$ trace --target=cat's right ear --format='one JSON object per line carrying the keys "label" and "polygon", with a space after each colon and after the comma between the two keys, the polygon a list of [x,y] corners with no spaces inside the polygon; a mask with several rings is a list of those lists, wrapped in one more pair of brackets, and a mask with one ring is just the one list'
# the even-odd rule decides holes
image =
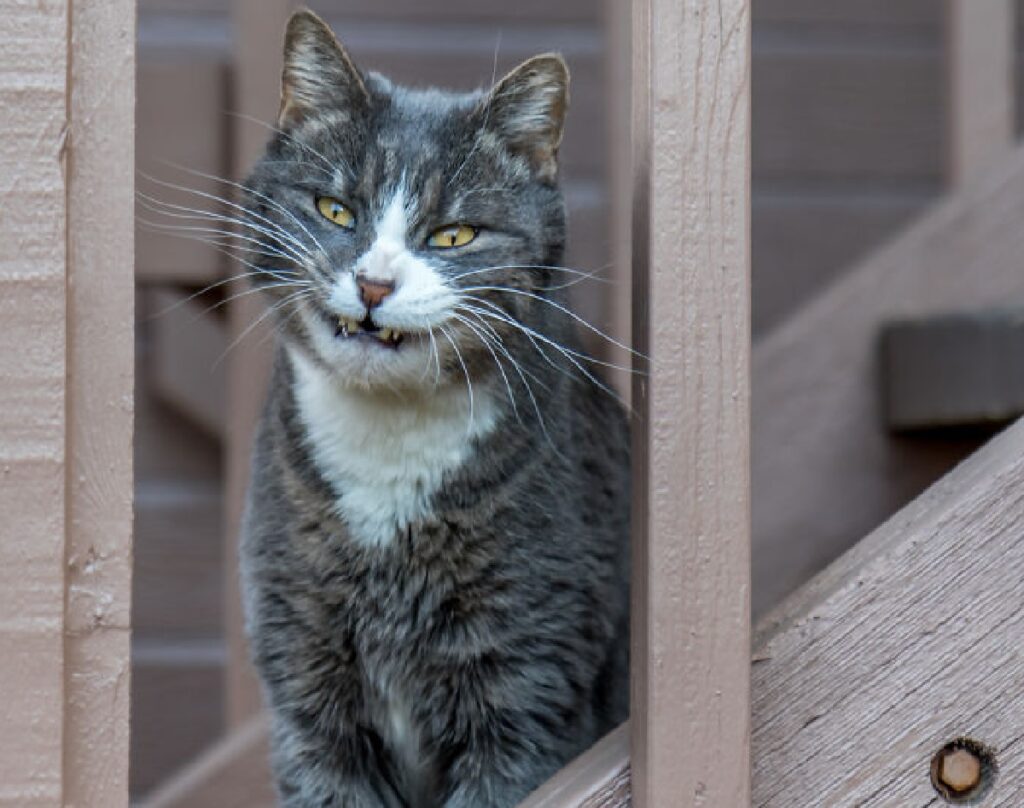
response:
{"label": "cat's right ear", "polygon": [[326,23],[311,11],[304,9],[294,13],[288,22],[285,39],[281,97],[278,125],[282,128],[298,124],[310,116],[326,110],[352,113],[367,104],[369,97],[363,77]]}

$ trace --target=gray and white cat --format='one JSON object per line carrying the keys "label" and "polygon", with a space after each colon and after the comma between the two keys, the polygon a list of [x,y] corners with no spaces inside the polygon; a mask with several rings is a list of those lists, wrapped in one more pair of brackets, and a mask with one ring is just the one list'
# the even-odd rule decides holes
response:
{"label": "gray and white cat", "polygon": [[288,25],[279,129],[244,187],[249,257],[278,313],[278,345],[271,388],[256,442],[241,551],[248,636],[273,717],[273,762],[281,803],[289,808],[487,808],[510,807],[627,716],[629,433],[623,411],[591,374],[562,291],[576,276],[562,267],[566,222],[556,165],[568,95],[568,70],[559,56],[529,59],[487,91],[466,94],[400,89],[378,75],[359,71],[322,20],[303,10]]}

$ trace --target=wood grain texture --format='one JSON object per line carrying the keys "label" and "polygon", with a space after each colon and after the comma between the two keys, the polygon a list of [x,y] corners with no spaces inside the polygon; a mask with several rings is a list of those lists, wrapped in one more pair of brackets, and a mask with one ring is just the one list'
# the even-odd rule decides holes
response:
{"label": "wood grain texture", "polygon": [[1020,270],[1020,256],[1024,250],[1024,151],[1019,150],[985,178],[941,203],[898,238],[859,264],[756,345],[753,360],[753,447],[754,611],[761,614],[948,470],[950,458],[943,448],[890,440],[884,426],[877,389],[877,331],[883,320],[1003,303],[1024,296],[1024,275]]}
{"label": "wood grain texture", "polygon": [[808,805],[853,806],[936,806],[941,804],[929,781],[929,758],[948,741],[967,735],[994,749],[1001,770],[992,792],[981,804],[987,808],[1019,806],[1024,789],[1024,662],[1020,650],[1024,608],[1020,593],[1020,572],[1024,564],[1024,425],[1019,422],[860,543],[780,607],[759,628],[754,644],[753,709],[754,805],[759,807]]}
{"label": "wood grain texture", "polygon": [[952,185],[959,185],[976,177],[1009,153],[1015,140],[1015,75],[1017,68],[1017,34],[1015,22],[1016,0],[946,0],[947,30],[947,78],[949,91],[948,118],[948,177]]}
{"label": "wood grain texture", "polygon": [[66,805],[117,807],[128,805],[130,608],[132,551],[132,462],[134,307],[133,269],[135,20],[134,0],[112,0],[102,3],[72,3],[68,213],[68,503],[66,637],[64,771]]}
{"label": "wood grain texture", "polygon": [[640,417],[634,429],[634,557],[632,647],[632,800],[637,807],[714,805],[724,808],[749,804],[749,204],[750,4],[744,0],[638,0],[633,4],[634,216],[634,345],[650,358],[649,377],[635,380],[632,399]]}
{"label": "wood grain texture", "polygon": [[66,0],[42,0],[29,4],[6,4],[0,23],[0,107],[4,112],[4,136],[0,141],[0,188],[4,207],[0,219],[0,421],[0,661],[0,691],[3,695],[0,741],[0,805],[30,808],[63,804],[64,631],[64,594],[66,387],[66,160],[69,9]]}
{"label": "wood grain texture", "polygon": [[630,729],[628,723],[620,726],[567,766],[520,804],[519,808],[627,808],[631,805],[629,756],[630,750]]}

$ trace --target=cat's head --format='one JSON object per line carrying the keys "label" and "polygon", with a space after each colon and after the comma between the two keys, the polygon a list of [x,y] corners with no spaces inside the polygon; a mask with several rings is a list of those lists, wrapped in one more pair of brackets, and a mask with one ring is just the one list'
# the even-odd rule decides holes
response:
{"label": "cat's head", "polygon": [[557,157],[568,100],[568,71],[561,57],[546,54],[527,61],[486,90],[466,94],[399,88],[379,75],[359,70],[324,22],[309,11],[299,11],[288,24],[278,131],[246,184],[252,243],[251,261],[262,269],[260,280],[274,297],[284,338],[344,383],[371,389],[425,389],[498,372],[509,343],[541,332],[547,304],[565,280],[549,268],[561,263],[565,238],[564,204],[557,183]]}

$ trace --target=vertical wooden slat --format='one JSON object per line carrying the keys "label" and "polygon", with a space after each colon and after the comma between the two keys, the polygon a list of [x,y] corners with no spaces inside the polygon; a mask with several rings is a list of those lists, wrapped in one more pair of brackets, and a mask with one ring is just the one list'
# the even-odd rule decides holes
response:
{"label": "vertical wooden slat", "polygon": [[135,15],[133,0],[107,0],[103,2],[76,2],[71,5],[71,47],[70,124],[67,155],[68,203],[67,529],[66,552],[64,797],[65,805],[115,807],[128,805],[128,774],[132,491],[133,325],[134,317],[133,246]]}
{"label": "vertical wooden slat", "polygon": [[948,172],[951,185],[960,185],[1008,154],[1014,141],[1015,125],[1015,103],[1014,80],[1016,59],[1015,0],[947,0],[948,138]]}
{"label": "vertical wooden slat", "polygon": [[0,143],[0,473],[0,695],[0,805],[25,808],[63,804],[62,749],[64,692],[65,391],[66,223],[64,166],[66,135],[69,8],[67,0],[40,0],[30,3],[5,4],[0,21],[0,108],[5,119]]}
{"label": "vertical wooden slat", "polygon": [[[240,520],[248,478],[253,432],[262,407],[268,376],[271,345],[265,328],[246,330],[264,314],[263,301],[256,295],[246,295],[232,304],[229,313],[230,347],[227,376],[228,429],[226,435],[226,463],[225,628],[228,652],[226,675],[226,705],[228,726],[237,726],[260,708],[260,694],[244,637],[237,563]],[[293,4],[290,0],[269,0],[259,5],[258,11],[251,2],[237,0],[233,3],[235,108],[242,114],[273,125],[279,107],[282,42],[284,29]],[[234,173],[242,178],[262,150],[271,132],[252,120],[239,118],[234,121]]]}
{"label": "vertical wooden slat", "polygon": [[749,188],[750,0],[633,0],[634,209],[634,345],[649,356],[649,377],[634,381],[633,400],[641,419],[634,430],[634,461],[637,465],[634,535],[632,754],[633,801],[640,808],[667,806],[745,806],[749,804]]}

